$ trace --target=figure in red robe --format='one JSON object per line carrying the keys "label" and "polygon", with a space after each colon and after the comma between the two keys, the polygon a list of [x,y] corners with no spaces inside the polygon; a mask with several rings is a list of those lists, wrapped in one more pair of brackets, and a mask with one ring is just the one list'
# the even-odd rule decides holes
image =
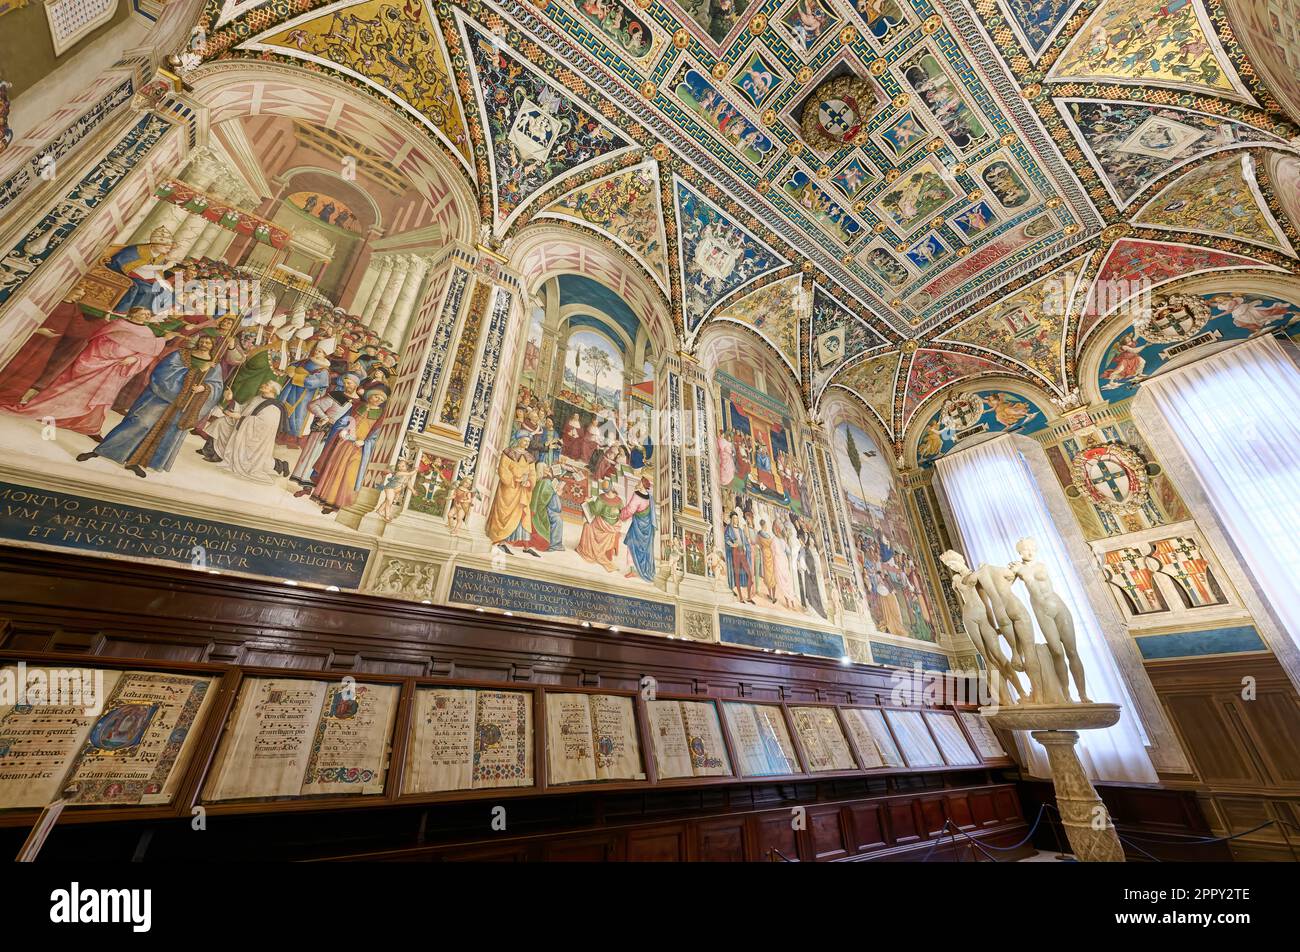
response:
{"label": "figure in red robe", "polygon": [[80,355],[43,391],[22,407],[10,406],[4,409],[35,419],[52,417],[57,425],[98,439],[107,411],[126,382],[143,366],[148,366],[163,350],[171,333],[158,337],[150,325],[156,316],[148,307],[133,307],[125,318],[108,322],[91,335]]}
{"label": "figure in red robe", "polygon": [[78,303],[84,297],[85,289],[77,284],[53,311],[6,366],[0,380],[0,405],[24,405],[69,366],[85,346],[88,337],[104,323],[103,319],[86,316]]}

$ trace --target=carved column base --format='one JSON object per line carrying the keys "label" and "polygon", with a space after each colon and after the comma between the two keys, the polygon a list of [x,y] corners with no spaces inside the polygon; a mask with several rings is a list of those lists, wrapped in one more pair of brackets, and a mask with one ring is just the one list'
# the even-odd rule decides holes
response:
{"label": "carved column base", "polygon": [[1030,736],[1043,745],[1048,756],[1060,818],[1074,855],[1080,862],[1125,862],[1124,850],[1107,810],[1084,771],[1075,749],[1079,736],[1078,731],[1060,730],[1031,731]]}
{"label": "carved column base", "polygon": [[1124,852],[1109,814],[1085,772],[1075,750],[1079,729],[1098,729],[1114,726],[1120,719],[1120,706],[1112,703],[1067,703],[1063,704],[1022,704],[981,708],[981,713],[991,726],[1011,730],[1028,730],[1031,737],[1043,745],[1048,756],[1059,813],[1074,855],[1081,862],[1125,862]]}

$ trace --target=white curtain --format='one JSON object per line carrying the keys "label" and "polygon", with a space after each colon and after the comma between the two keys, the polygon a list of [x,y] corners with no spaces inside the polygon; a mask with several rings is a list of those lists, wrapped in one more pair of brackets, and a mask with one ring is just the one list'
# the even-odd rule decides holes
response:
{"label": "white curtain", "polygon": [[[1109,729],[1081,731],[1077,749],[1084,768],[1094,780],[1149,783],[1159,782],[1145,749],[1145,734],[1106,641],[1104,632],[1030,466],[1011,437],[1000,437],[950,454],[936,462],[936,468],[968,561],[972,568],[984,563],[1005,565],[1019,559],[1015,546],[1020,539],[1030,536],[1038,542],[1038,556],[1050,572],[1055,587],[1075,619],[1077,648],[1085,669],[1088,695],[1092,701],[1118,703],[1123,708],[1120,722]],[[1049,776],[1046,756],[1040,745],[1024,736],[1017,738],[1031,774]],[[1080,564],[1083,571],[1099,571],[1081,555]],[[1029,595],[1019,585],[1016,591],[1028,606]],[[1036,641],[1046,642],[1039,631]]]}
{"label": "white curtain", "polygon": [[1281,624],[1292,639],[1300,642],[1300,371],[1275,338],[1268,336],[1251,340],[1153,378],[1143,384],[1187,456],[1228,536],[1235,544]]}

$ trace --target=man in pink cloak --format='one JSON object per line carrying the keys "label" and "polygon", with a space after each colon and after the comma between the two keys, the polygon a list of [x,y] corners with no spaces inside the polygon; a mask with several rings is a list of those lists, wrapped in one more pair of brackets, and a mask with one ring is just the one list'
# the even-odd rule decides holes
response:
{"label": "man in pink cloak", "polygon": [[111,321],[98,329],[87,339],[85,347],[74,362],[33,399],[24,406],[7,405],[3,410],[37,419],[52,417],[57,425],[96,438],[100,435],[106,412],[126,382],[163,351],[171,334],[157,337],[150,325],[155,321],[155,314],[147,307],[132,307],[124,319]]}

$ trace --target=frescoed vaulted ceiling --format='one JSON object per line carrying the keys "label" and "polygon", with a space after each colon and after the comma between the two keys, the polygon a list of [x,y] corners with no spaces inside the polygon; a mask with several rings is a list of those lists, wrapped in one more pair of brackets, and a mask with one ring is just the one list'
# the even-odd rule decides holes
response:
{"label": "frescoed vaulted ceiling", "polygon": [[[811,407],[833,386],[854,393],[898,446],[915,411],[937,391],[982,375],[1020,377],[1067,403],[1077,386],[1076,361],[1088,334],[1118,301],[1099,282],[1163,280],[1216,269],[1297,271],[1296,196],[1296,175],[1275,183],[1270,169],[1297,150],[1296,82],[1273,95],[1258,77],[1278,74],[1289,38],[1270,34],[1269,21],[1217,0],[403,0],[209,0],[194,49],[204,61],[271,60],[336,75],[424,128],[476,190],[482,243],[507,253],[522,231],[543,221],[596,236],[649,275],[687,350],[707,324],[732,321],[761,336],[797,378]],[[1261,60],[1255,66],[1240,44],[1248,39]]]}

